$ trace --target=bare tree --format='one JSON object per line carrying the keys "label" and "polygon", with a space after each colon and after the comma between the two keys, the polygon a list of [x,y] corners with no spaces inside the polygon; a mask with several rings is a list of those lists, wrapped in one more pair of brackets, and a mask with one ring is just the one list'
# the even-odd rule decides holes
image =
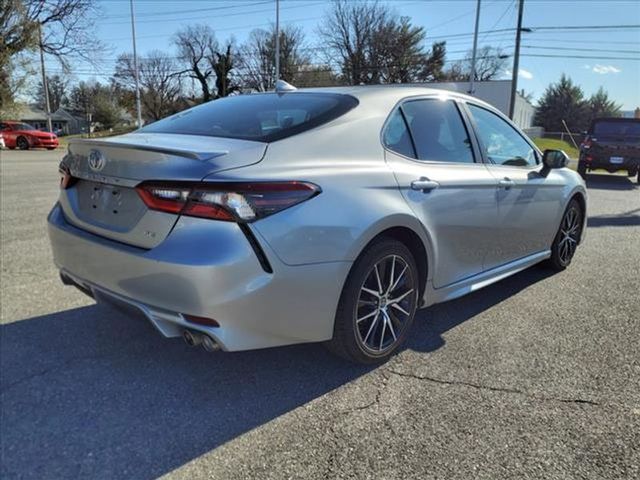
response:
{"label": "bare tree", "polygon": [[[240,48],[239,71],[245,85],[259,91],[267,91],[274,88],[275,76],[275,26],[269,30],[261,29],[252,30],[248,39]],[[291,83],[295,83],[297,75],[303,65],[309,64],[309,58],[304,53],[304,33],[300,28],[293,26],[287,26],[280,31],[280,78]]]}
{"label": "bare tree", "polygon": [[391,13],[389,8],[376,2],[349,2],[345,0],[335,0],[332,8],[319,28],[319,33],[326,47],[326,54],[329,59],[338,59],[345,82],[354,85],[372,83],[377,83],[378,59],[378,46],[375,41],[380,41],[379,33],[387,23]]}
{"label": "bare tree", "polygon": [[239,85],[235,84],[232,75],[236,62],[236,57],[235,48],[233,42],[229,41],[224,52],[215,51],[210,58],[210,64],[216,79],[216,98],[225,97],[239,90]]}
{"label": "bare tree", "polygon": [[96,53],[104,48],[94,35],[94,20],[97,16],[98,7],[96,2],[89,0],[1,0],[0,5],[0,109],[12,101],[14,94],[9,87],[14,78],[12,74],[12,66],[17,55],[35,51],[40,46],[39,31],[42,30],[42,48],[45,53],[55,56],[65,69],[70,67],[69,61],[78,57],[93,63],[97,57]]}
{"label": "bare tree", "polygon": [[202,99],[205,103],[212,98],[211,85],[211,81],[214,74],[211,64],[211,60],[214,59],[218,46],[213,30],[208,25],[202,24],[198,24],[193,26],[187,26],[176,33],[173,43],[177,46],[179,55],[186,68],[185,72],[191,78],[198,82],[202,93]]}
{"label": "bare tree", "polygon": [[[492,80],[501,75],[505,71],[506,62],[508,57],[499,48],[495,48],[488,46],[484,46],[478,50],[476,59],[475,74],[475,80],[480,81]],[[470,72],[471,69],[471,56],[469,53],[465,61],[465,65]]]}
{"label": "bare tree", "polygon": [[[151,51],[146,57],[138,59],[139,77],[141,92],[141,100],[145,117],[153,121],[160,119],[176,111],[181,89],[179,78],[179,72],[176,61],[170,56],[160,51]],[[124,54],[119,56],[116,65],[114,77],[115,83],[132,90],[135,88],[135,79],[133,58],[132,54]]]}
{"label": "bare tree", "polygon": [[350,84],[407,83],[439,76],[444,62],[445,50],[444,42],[434,44],[432,51],[426,51],[424,44],[426,33],[423,27],[413,25],[409,17],[399,16],[387,6],[377,2],[334,0],[333,5],[319,31],[325,45],[327,58],[338,62],[344,81]]}
{"label": "bare tree", "polygon": [[[30,39],[28,46],[34,48],[38,46],[38,25],[42,30],[42,48],[46,54],[55,56],[66,69],[69,65],[69,60],[78,57],[90,62],[96,62],[96,52],[104,48],[102,44],[96,37],[94,33],[95,18],[99,18],[97,3],[90,0],[17,0],[17,4],[22,3],[25,7],[20,9],[15,21],[25,26],[24,34]],[[10,4],[16,2],[16,0],[8,0]]]}
{"label": "bare tree", "polygon": [[[485,46],[477,50],[475,72],[474,76],[476,81],[485,81],[492,80],[500,76],[504,72],[508,56],[502,50],[489,46]],[[469,81],[470,77],[472,58],[472,52],[468,51],[463,60],[452,64],[446,75],[447,79],[453,81]]]}
{"label": "bare tree", "polygon": [[[61,107],[68,103],[68,99],[69,79],[64,76],[58,75],[54,75],[47,78],[50,107],[52,112],[56,111]],[[35,93],[35,102],[38,108],[45,109],[45,95],[42,83],[39,82]]]}

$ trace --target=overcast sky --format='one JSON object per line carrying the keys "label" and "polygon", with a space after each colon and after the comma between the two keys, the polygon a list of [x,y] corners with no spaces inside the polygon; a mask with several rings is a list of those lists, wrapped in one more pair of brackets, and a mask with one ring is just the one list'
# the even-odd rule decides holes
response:
{"label": "overcast sky", "polygon": [[[550,82],[556,81],[565,72],[589,95],[604,85],[612,98],[623,105],[624,111],[640,107],[640,28],[584,29],[535,29],[541,27],[592,26],[640,24],[640,1],[550,0],[526,0],[523,26],[533,28],[532,33],[523,33],[522,54],[520,65],[519,87],[539,97]],[[264,27],[275,21],[275,2],[271,0],[195,0],[187,1],[135,0],[138,53],[141,57],[153,48],[173,53],[172,36],[181,26],[204,22],[214,29],[220,41],[232,36],[241,43],[253,28]],[[460,59],[471,46],[476,0],[433,1],[429,0],[391,0],[382,2],[390,5],[401,15],[409,16],[415,24],[425,27],[429,46],[433,41],[447,40],[447,60]],[[111,74],[117,55],[131,50],[131,31],[128,0],[100,0],[102,14],[97,22],[97,35],[112,49],[102,57],[103,65],[99,71],[82,64],[75,65],[76,78],[106,81]],[[317,27],[330,3],[326,0],[281,0],[281,23],[299,25],[305,30],[307,45],[312,46],[317,42]],[[480,31],[515,28],[517,13],[516,0],[481,0]],[[514,49],[514,31],[482,34],[479,46],[488,45],[501,48],[511,55]],[[51,74],[58,71],[54,62],[49,60]],[[530,55],[554,55],[548,57]]]}

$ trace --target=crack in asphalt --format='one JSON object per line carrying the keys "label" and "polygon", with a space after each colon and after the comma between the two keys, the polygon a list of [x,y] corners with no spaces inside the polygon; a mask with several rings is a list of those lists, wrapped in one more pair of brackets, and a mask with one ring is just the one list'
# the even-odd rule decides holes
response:
{"label": "crack in asphalt", "polygon": [[512,388],[497,387],[477,384],[469,382],[462,381],[438,379],[438,378],[398,371],[391,369],[386,369],[390,373],[402,377],[427,381],[443,385],[456,386],[463,386],[485,391],[489,391],[502,393],[522,395],[536,400],[574,404],[580,404],[594,406],[601,406],[600,402],[578,398],[565,398],[547,397],[533,394],[523,390]]}
{"label": "crack in asphalt", "polygon": [[6,395],[9,391],[22,384],[27,383],[36,378],[43,377],[53,373],[64,372],[67,367],[72,366],[77,363],[85,362],[100,361],[106,360],[113,357],[121,357],[126,355],[135,357],[141,354],[145,354],[153,349],[150,348],[139,350],[127,353],[106,353],[91,355],[85,355],[73,357],[63,361],[61,363],[51,367],[45,368],[39,371],[17,379],[12,382],[5,385],[0,382],[0,395]]}
{"label": "crack in asphalt", "polygon": [[381,385],[377,387],[375,396],[373,400],[367,404],[356,406],[350,409],[345,410],[338,412],[339,415],[346,416],[358,411],[365,410],[379,404],[383,392],[386,388],[389,380],[389,376],[384,374],[384,372],[380,372],[382,379]]}
{"label": "crack in asphalt", "polygon": [[67,360],[62,363],[49,368],[39,371],[18,379],[4,386],[0,390],[0,395],[4,395],[9,391],[18,386],[24,383],[27,383],[36,378],[46,376],[54,372],[61,371],[66,367],[76,362],[101,360],[107,357],[105,356],[87,356],[83,357],[75,357]]}

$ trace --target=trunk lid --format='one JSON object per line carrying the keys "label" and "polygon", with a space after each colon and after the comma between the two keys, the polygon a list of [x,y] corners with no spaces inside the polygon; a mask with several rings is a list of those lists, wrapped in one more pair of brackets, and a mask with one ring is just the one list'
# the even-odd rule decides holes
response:
{"label": "trunk lid", "polygon": [[60,203],[67,220],[75,226],[110,239],[143,248],[153,248],[162,242],[171,231],[180,215],[149,210],[139,196],[134,187],[143,181],[199,181],[209,175],[226,170],[250,165],[261,161],[267,148],[265,143],[244,140],[186,135],[135,133],[103,140],[77,140],[71,142],[63,163],[77,180],[71,187],[61,192]]}

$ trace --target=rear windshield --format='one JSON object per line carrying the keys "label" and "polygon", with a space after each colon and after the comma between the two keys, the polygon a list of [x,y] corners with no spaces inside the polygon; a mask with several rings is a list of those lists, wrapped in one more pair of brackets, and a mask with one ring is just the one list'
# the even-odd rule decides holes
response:
{"label": "rear windshield", "polygon": [[142,128],[139,132],[152,133],[169,133],[220,137],[270,142],[294,135],[326,123],[344,114],[356,106],[358,102],[355,98],[348,95],[324,93],[308,93],[299,92],[279,94],[274,93],[241,95],[215,100],[179,113]]}
{"label": "rear windshield", "polygon": [[627,121],[595,121],[592,129],[595,136],[629,136],[640,137],[640,121],[634,120]]}

